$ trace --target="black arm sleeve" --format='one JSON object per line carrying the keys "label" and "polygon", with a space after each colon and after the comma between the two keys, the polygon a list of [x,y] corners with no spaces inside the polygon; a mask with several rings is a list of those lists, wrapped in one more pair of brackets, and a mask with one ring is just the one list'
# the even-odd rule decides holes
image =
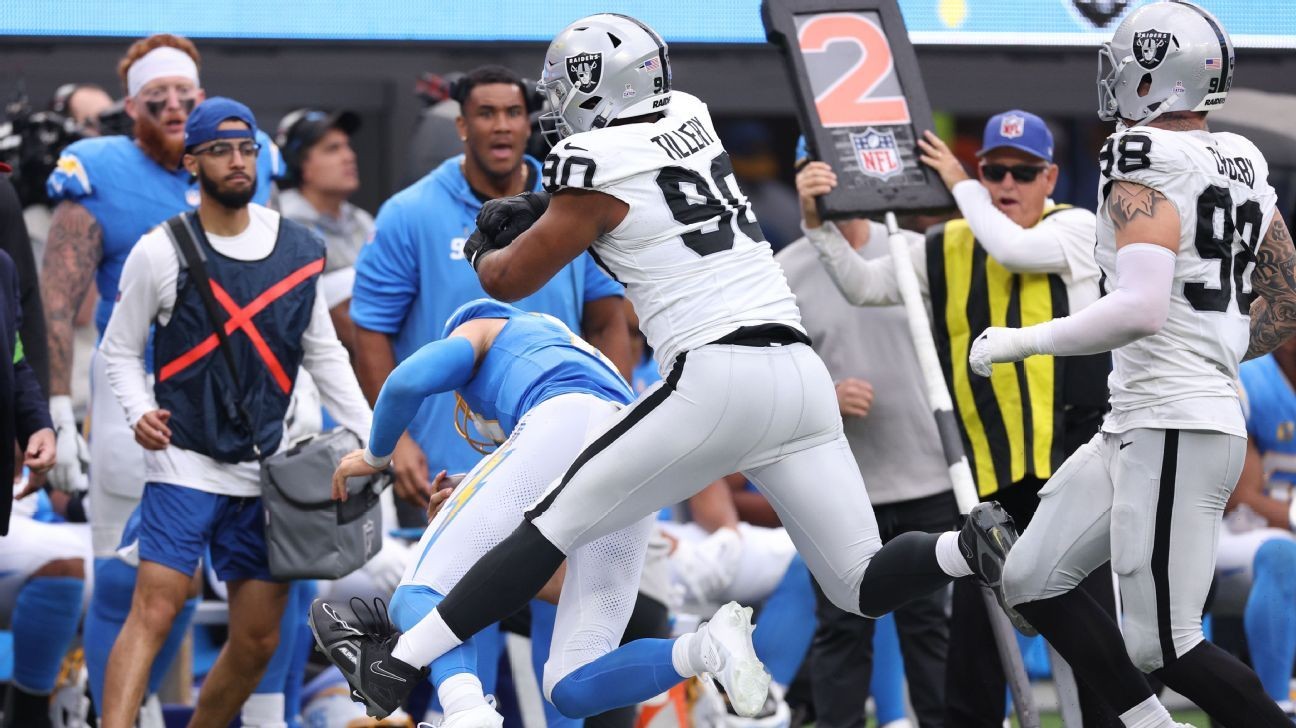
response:
{"label": "black arm sleeve", "polygon": [[35,258],[17,193],[7,176],[0,179],[0,250],[4,250],[12,259],[16,268],[23,321],[20,332],[26,355],[26,359],[40,385],[41,392],[49,393],[49,358],[46,326]]}
{"label": "black arm sleeve", "polygon": [[[13,362],[13,402],[14,432],[21,447],[25,448],[29,437],[38,430],[52,427],[47,400],[35,375],[25,356]],[[0,269],[9,279],[7,289],[13,293],[9,304],[13,309],[13,320],[21,332],[22,314],[18,291],[19,287],[14,268],[11,262],[0,256]]]}

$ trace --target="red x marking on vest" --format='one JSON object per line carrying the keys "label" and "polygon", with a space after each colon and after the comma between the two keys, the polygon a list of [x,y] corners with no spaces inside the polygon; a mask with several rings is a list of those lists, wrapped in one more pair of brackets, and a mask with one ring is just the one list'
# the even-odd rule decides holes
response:
{"label": "red x marking on vest", "polygon": [[[323,271],[325,260],[321,258],[302,267],[266,290],[244,307],[240,307],[224,289],[214,280],[210,281],[215,298],[231,317],[224,324],[227,337],[240,329],[248,336],[253,346],[265,363],[276,383],[286,395],[291,393],[292,383],[282,366],[252,321],[253,317],[306,280]],[[219,338],[213,333],[199,344],[164,366],[158,376],[158,381],[165,381],[200,360],[219,346]]]}

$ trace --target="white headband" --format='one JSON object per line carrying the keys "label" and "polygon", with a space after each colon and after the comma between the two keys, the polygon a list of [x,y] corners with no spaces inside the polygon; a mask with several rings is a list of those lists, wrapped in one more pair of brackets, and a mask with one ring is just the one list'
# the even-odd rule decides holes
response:
{"label": "white headband", "polygon": [[134,62],[129,68],[127,74],[128,95],[134,97],[149,83],[155,79],[169,77],[183,77],[192,81],[195,85],[199,84],[197,66],[191,57],[182,50],[169,46],[161,46],[149,52]]}

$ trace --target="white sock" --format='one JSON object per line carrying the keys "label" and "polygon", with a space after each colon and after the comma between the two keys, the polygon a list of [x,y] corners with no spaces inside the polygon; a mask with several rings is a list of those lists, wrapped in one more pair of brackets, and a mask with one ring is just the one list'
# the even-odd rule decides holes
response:
{"label": "white sock", "polygon": [[702,639],[698,632],[683,634],[676,639],[672,649],[672,665],[676,672],[683,678],[693,677],[706,671],[705,664],[701,656]]}
{"label": "white sock", "polygon": [[392,656],[409,665],[420,668],[428,665],[435,659],[462,643],[444,622],[438,610],[435,609],[400,637],[393,649]]}
{"label": "white sock", "polygon": [[437,695],[446,716],[487,704],[482,684],[477,676],[469,673],[457,673],[442,681],[437,688]]}
{"label": "white sock", "polygon": [[240,717],[243,725],[249,728],[286,728],[284,706],[284,697],[282,693],[252,693],[243,704]]}
{"label": "white sock", "polygon": [[1171,728],[1175,725],[1169,713],[1159,701],[1156,696],[1150,696],[1146,700],[1120,715],[1120,719],[1126,728]]}
{"label": "white sock", "polygon": [[948,575],[955,578],[969,576],[974,573],[961,552],[958,543],[959,532],[955,531],[941,533],[936,544],[935,552],[940,568]]}

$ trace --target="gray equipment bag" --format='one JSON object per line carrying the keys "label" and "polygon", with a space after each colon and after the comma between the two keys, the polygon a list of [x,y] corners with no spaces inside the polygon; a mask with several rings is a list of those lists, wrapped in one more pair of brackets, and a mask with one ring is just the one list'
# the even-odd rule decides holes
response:
{"label": "gray equipment bag", "polygon": [[262,498],[265,515],[265,533],[271,574],[278,579],[338,579],[362,566],[382,548],[382,516],[379,494],[386,483],[384,478],[349,478],[346,502],[331,501],[329,482],[338,463],[345,454],[360,447],[359,439],[351,432],[338,428],[330,432],[306,438],[264,460],[261,467]]}
{"label": "gray equipment bag", "polygon": [[[279,580],[338,579],[363,566],[382,546],[382,519],[379,495],[388,482],[386,477],[349,479],[347,502],[331,501],[331,478],[343,455],[360,447],[359,438],[339,427],[331,432],[303,438],[268,458],[256,448],[259,464],[270,575]],[[178,252],[181,268],[187,268],[199,291],[229,371],[237,377],[235,362],[206,270],[204,257],[191,226],[190,215],[182,214],[163,224]],[[248,432],[255,432],[251,417],[238,397],[237,415]]]}

